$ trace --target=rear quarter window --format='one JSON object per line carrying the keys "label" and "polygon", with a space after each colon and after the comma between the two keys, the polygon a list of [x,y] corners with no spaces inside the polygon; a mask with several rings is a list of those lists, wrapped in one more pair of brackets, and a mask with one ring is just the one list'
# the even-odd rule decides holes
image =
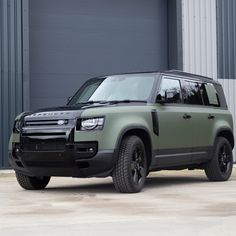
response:
{"label": "rear quarter window", "polygon": [[214,86],[217,92],[220,104],[220,107],[227,109],[227,107],[228,109],[227,104],[224,93],[222,86],[219,84],[214,84]]}
{"label": "rear quarter window", "polygon": [[204,83],[206,84],[201,84],[200,88],[201,90],[201,94],[203,99],[204,105],[211,106],[215,106],[219,107],[220,105],[219,95],[218,95],[217,91],[214,86],[213,84],[209,83]]}

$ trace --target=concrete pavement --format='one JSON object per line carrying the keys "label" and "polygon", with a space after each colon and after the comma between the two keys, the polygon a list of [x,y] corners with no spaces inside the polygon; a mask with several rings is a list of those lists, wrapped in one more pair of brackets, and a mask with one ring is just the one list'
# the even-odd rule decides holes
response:
{"label": "concrete pavement", "polygon": [[208,182],[203,171],[168,171],[158,172],[150,175],[143,192],[136,194],[120,194],[115,192],[111,178],[101,179],[94,179],[52,178],[48,188],[42,191],[27,191],[20,188],[12,174],[6,175],[0,175],[0,236],[11,235],[59,235],[149,235],[215,235],[236,235],[236,168],[229,182]]}

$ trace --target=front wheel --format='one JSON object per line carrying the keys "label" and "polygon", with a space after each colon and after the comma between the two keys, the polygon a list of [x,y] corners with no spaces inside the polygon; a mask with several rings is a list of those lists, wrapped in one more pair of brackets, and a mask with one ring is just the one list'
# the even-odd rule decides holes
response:
{"label": "front wheel", "polygon": [[212,159],[207,165],[205,169],[205,172],[209,180],[214,181],[225,181],[229,179],[231,175],[233,166],[233,160],[232,149],[231,145],[227,139],[223,137],[218,137],[215,142],[214,148],[214,152],[212,158]]}
{"label": "front wheel", "polygon": [[147,161],[145,149],[144,145],[142,141],[139,137],[135,136],[126,136],[122,141],[119,152],[118,160],[112,175],[114,184],[117,191],[124,193],[135,193],[141,191],[144,185],[146,179],[147,171]]}
{"label": "front wheel", "polygon": [[29,176],[16,172],[16,177],[18,182],[21,187],[27,190],[40,190],[45,188],[48,184],[50,180],[50,177],[33,177]]}

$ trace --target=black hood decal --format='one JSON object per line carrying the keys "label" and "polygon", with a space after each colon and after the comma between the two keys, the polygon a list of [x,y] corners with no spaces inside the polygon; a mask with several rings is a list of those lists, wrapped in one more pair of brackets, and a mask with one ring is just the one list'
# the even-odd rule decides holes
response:
{"label": "black hood decal", "polygon": [[41,109],[39,109],[35,111],[24,114],[22,118],[26,121],[43,120],[52,120],[71,119],[75,119],[81,117],[82,112],[86,109],[104,106],[104,104],[94,105],[95,104],[90,105],[80,104],[76,104],[78,105],[70,106],[52,107]]}
{"label": "black hood decal", "polygon": [[82,114],[83,110],[59,110],[49,109],[51,110],[43,111],[42,110],[40,111],[34,112],[25,116],[24,119],[26,121],[43,120],[60,120],[67,119],[65,120],[75,119],[81,116],[81,112]]}
{"label": "black hood decal", "polygon": [[84,109],[82,108],[86,105],[82,104],[80,104],[71,106],[70,105],[57,107],[51,107],[39,109],[33,112],[34,113],[42,112],[53,111],[64,111],[73,110],[77,110]]}

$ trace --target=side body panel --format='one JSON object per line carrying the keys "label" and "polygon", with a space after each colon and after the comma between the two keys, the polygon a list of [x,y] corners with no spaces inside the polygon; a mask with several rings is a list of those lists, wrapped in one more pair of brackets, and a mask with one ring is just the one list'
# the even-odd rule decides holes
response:
{"label": "side body panel", "polygon": [[191,121],[183,118],[186,113],[188,113],[189,109],[179,104],[170,105],[172,104],[167,104],[165,105],[156,105],[159,125],[159,137],[154,137],[154,145],[158,149],[168,149],[187,148],[191,148],[193,141],[193,133],[191,127]]}
{"label": "side body panel", "polygon": [[192,119],[194,132],[193,143],[193,148],[208,146],[212,147],[214,144],[215,138],[219,130],[233,130],[233,126],[232,117],[231,113],[227,110],[211,107],[200,107],[200,106],[195,108],[191,108]]}

